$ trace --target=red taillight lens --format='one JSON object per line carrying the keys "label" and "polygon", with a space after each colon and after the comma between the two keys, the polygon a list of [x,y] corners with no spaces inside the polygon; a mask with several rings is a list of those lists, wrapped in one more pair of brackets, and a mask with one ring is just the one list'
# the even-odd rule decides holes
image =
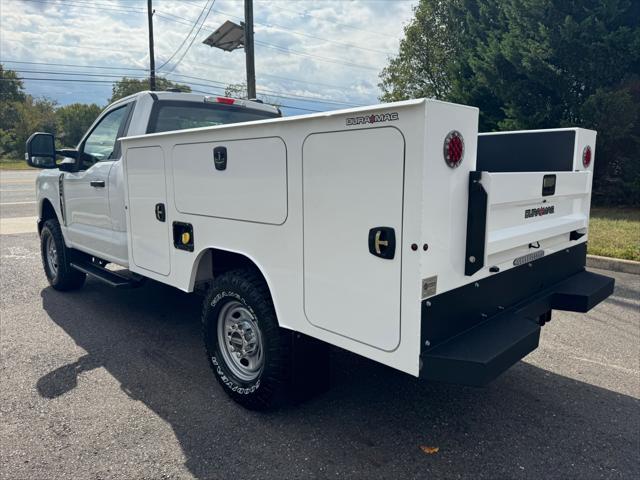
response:
{"label": "red taillight lens", "polygon": [[586,146],[583,151],[582,160],[582,161],[584,168],[588,168],[590,166],[592,159],[592,151],[590,146]]}
{"label": "red taillight lens", "polygon": [[463,138],[460,132],[453,130],[446,136],[444,144],[444,151],[443,151],[445,160],[448,166],[452,168],[457,168],[462,162],[464,154],[464,143]]}
{"label": "red taillight lens", "polygon": [[235,99],[226,97],[217,97],[217,101],[218,103],[227,104],[233,104],[235,103]]}

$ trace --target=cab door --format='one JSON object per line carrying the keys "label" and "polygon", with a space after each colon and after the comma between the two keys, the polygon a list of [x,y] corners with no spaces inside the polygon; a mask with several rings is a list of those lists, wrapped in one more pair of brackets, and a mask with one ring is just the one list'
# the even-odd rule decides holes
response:
{"label": "cab door", "polygon": [[78,152],[75,171],[65,173],[63,186],[67,235],[73,244],[97,255],[114,258],[119,257],[115,243],[109,204],[109,174],[115,162],[119,161],[121,156],[120,146],[117,140],[122,134],[133,103],[128,103],[117,107],[105,113],[81,143]]}

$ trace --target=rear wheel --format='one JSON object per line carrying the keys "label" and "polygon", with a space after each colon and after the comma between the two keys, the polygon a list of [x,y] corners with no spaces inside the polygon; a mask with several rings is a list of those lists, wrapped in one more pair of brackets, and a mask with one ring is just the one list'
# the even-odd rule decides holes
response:
{"label": "rear wheel", "polygon": [[59,223],[56,219],[49,219],[43,225],[40,237],[41,241],[41,253],[44,270],[50,285],[54,288],[61,291],[67,291],[81,288],[85,282],[86,274],[75,269],[70,266],[70,251],[65,245]]}
{"label": "rear wheel", "polygon": [[216,278],[205,300],[202,317],[204,338],[209,363],[222,387],[229,396],[244,407],[257,410],[262,410],[278,406],[286,400],[290,383],[290,333],[279,327],[269,291],[262,277],[254,270],[237,270],[223,274]]}

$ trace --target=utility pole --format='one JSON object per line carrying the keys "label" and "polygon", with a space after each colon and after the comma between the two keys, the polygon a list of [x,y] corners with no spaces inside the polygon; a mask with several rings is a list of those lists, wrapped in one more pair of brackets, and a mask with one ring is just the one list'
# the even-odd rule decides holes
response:
{"label": "utility pole", "polygon": [[253,0],[244,0],[245,17],[244,34],[244,46],[246,57],[246,59],[247,94],[249,99],[256,98],[255,62],[254,59],[254,42],[253,19]]}
{"label": "utility pole", "polygon": [[155,64],[154,51],[153,28],[153,15],[152,0],[147,0],[148,18],[148,25],[149,37],[150,73],[149,80],[150,90],[155,91],[156,89],[156,79]]}

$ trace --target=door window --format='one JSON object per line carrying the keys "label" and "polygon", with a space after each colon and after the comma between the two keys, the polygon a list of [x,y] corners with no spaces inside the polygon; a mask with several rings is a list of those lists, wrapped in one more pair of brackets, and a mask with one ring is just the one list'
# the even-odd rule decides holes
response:
{"label": "door window", "polygon": [[116,146],[116,141],[122,125],[127,116],[128,108],[128,104],[106,114],[86,139],[82,151],[82,164],[81,169],[88,168],[97,162],[115,158]]}

